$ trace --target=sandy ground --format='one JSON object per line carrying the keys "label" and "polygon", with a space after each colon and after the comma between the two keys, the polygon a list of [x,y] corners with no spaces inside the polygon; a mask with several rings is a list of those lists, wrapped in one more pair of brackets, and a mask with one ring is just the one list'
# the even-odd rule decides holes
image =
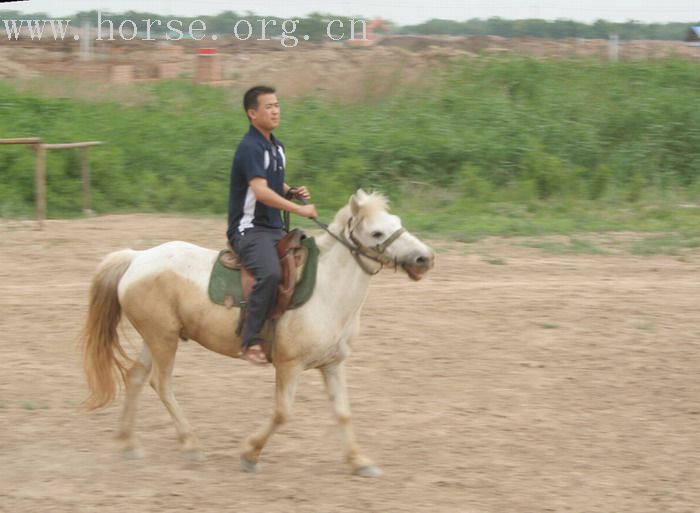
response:
{"label": "sandy ground", "polygon": [[[351,476],[342,459],[340,434],[331,416],[318,372],[304,374],[293,418],[271,441],[262,457],[263,472],[253,475],[239,471],[239,443],[271,415],[273,372],[214,354],[191,342],[181,344],[175,371],[175,392],[207,450],[208,461],[192,464],[179,453],[170,418],[152,390],[145,388],[136,425],[148,457],[139,461],[123,460],[114,439],[121,402],[89,415],[76,408],[86,393],[75,339],[86,308],[86,293],[95,264],[108,252],[121,247],[145,248],[177,238],[216,248],[222,246],[223,220],[130,215],[50,222],[40,233],[31,222],[0,220],[0,512],[159,512],[163,511],[234,512],[611,512],[696,512],[700,510],[700,331],[698,311],[700,255],[637,257],[629,255],[555,255],[523,246],[518,239],[489,239],[471,244],[433,243],[440,250],[435,271],[419,284],[389,272],[374,279],[364,312],[362,335],[349,362],[349,386],[358,438],[386,474],[376,481]],[[140,342],[127,330],[134,352]]]}

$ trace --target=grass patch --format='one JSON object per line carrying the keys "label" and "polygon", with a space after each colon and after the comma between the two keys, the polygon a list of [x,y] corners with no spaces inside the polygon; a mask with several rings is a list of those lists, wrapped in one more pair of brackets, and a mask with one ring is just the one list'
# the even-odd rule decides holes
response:
{"label": "grass patch", "polygon": [[452,232],[445,235],[450,239],[460,243],[469,244],[475,243],[485,238],[484,234],[477,234],[465,232]]}
{"label": "grass patch", "polygon": [[48,404],[42,403],[43,404],[38,404],[34,402],[30,401],[25,401],[22,405],[22,409],[30,411],[33,411],[39,409],[49,409],[49,408]]}
{"label": "grass patch", "polygon": [[528,241],[523,243],[523,246],[539,249],[548,253],[561,254],[609,254],[609,252],[597,246],[589,241],[571,238],[568,242],[548,241]]}
{"label": "grass patch", "polygon": [[632,243],[630,250],[633,254],[642,256],[661,255],[679,255],[700,248],[700,236],[693,234],[667,234],[643,238]]}
{"label": "grass patch", "polygon": [[[519,202],[515,200],[491,202],[466,202],[454,191],[441,191],[436,188],[426,188],[420,193],[407,191],[396,199],[393,210],[401,216],[405,226],[410,230],[425,237],[437,236],[472,243],[489,236],[519,236],[536,237],[550,235],[572,235],[580,233],[629,232],[682,232],[685,236],[700,235],[700,217],[697,210],[684,207],[681,197],[675,196],[665,199],[663,207],[659,207],[659,201],[654,199],[645,200],[632,204],[619,202],[613,199],[590,200],[580,199],[553,199],[542,202]],[[605,250],[578,237],[572,236],[571,240],[562,247],[542,248],[553,252],[574,253],[604,254]]]}

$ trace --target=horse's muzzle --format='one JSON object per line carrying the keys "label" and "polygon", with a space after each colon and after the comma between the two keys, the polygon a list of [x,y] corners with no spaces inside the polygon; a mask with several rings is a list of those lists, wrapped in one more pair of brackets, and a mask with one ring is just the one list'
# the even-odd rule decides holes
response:
{"label": "horse's muzzle", "polygon": [[431,249],[426,252],[415,253],[409,258],[401,264],[401,266],[412,280],[417,281],[421,279],[434,265],[435,259],[435,252]]}

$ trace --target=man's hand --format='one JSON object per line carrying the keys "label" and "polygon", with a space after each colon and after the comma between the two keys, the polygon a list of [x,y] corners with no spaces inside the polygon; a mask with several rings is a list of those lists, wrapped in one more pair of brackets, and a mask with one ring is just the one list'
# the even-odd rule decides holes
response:
{"label": "man's hand", "polygon": [[297,199],[310,200],[311,198],[310,192],[306,186],[301,186],[297,188],[295,188],[295,196]]}
{"label": "man's hand", "polygon": [[314,204],[307,204],[305,205],[298,205],[298,208],[296,209],[296,213],[301,216],[313,219],[317,218],[317,214]]}
{"label": "man's hand", "polygon": [[[270,207],[295,213],[304,217],[313,218],[317,217],[316,209],[314,205],[300,205],[287,200],[269,188],[266,178],[256,177],[250,180],[249,185],[255,194],[257,200]],[[302,188],[309,197],[307,188],[302,187]]]}

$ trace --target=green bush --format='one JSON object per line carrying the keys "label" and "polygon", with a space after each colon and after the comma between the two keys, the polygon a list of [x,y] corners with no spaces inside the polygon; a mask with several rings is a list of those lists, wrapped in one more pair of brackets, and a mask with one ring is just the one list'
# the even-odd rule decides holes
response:
{"label": "green bush", "polygon": [[[363,103],[346,103],[309,96],[282,99],[283,122],[277,134],[286,144],[289,184],[308,184],[320,209],[334,210],[358,187],[380,189],[403,206],[422,199],[406,191],[418,190],[440,200],[440,205],[431,205],[425,225],[468,211],[483,221],[487,203],[521,204],[512,228],[518,232],[539,231],[528,216],[550,214],[582,215],[593,208],[576,206],[589,201],[612,208],[643,201],[697,200],[700,180],[700,129],[696,123],[700,105],[700,68],[694,63],[678,60],[608,63],[583,60],[541,61],[519,57],[487,57],[452,63],[436,73],[428,87],[407,89]],[[14,121],[0,125],[0,137],[39,136],[49,143],[102,139],[106,144],[90,149],[94,203],[97,212],[122,210],[199,212],[225,215],[231,158],[248,125],[239,105],[241,92],[175,81],[137,86],[142,100],[131,105],[111,100],[98,101],[45,97],[0,83],[0,116]],[[25,216],[32,213],[34,153],[26,148],[0,147],[0,213],[4,216]],[[80,212],[79,152],[69,150],[51,153],[48,159],[49,216],[75,215]],[[580,218],[569,223],[579,227]]]}

